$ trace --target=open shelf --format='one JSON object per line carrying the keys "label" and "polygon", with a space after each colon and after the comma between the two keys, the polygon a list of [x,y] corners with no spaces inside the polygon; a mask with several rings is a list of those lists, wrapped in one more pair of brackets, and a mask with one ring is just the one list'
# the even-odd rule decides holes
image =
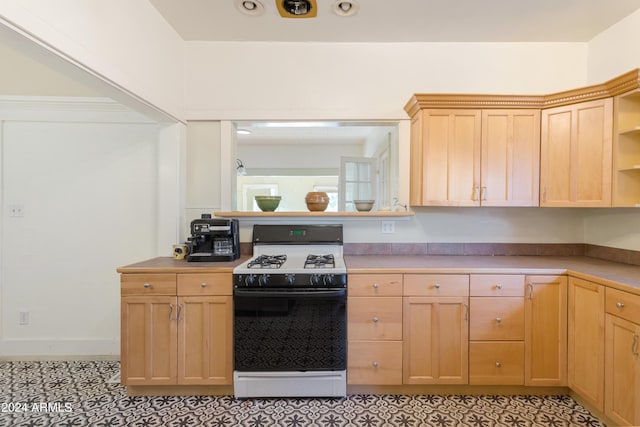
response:
{"label": "open shelf", "polygon": [[612,207],[639,207],[640,201],[640,90],[636,89],[615,97],[614,107],[613,176]]}
{"label": "open shelf", "polygon": [[228,212],[214,212],[215,217],[236,218],[321,218],[359,218],[363,219],[370,218],[396,218],[411,217],[415,215],[413,211],[382,211],[360,212],[276,212],[256,212],[234,211]]}

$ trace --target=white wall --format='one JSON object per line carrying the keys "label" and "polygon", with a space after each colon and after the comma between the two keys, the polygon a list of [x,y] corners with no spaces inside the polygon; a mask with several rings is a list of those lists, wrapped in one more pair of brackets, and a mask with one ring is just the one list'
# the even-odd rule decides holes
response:
{"label": "white wall", "polygon": [[[115,270],[119,266],[156,256],[171,254],[171,244],[176,242],[179,205],[176,194],[179,182],[176,156],[169,153],[180,149],[180,129],[155,124],[135,115],[127,120],[123,112],[114,123],[109,113],[95,113],[89,121],[85,110],[80,121],[67,111],[50,111],[48,120],[43,118],[44,112],[40,110],[37,120],[29,120],[27,110],[9,114],[6,107],[0,111],[2,208],[0,241],[1,255],[0,355],[119,354],[119,277]],[[15,205],[23,207],[24,217],[11,217],[8,210]],[[29,312],[29,325],[18,325],[20,311]]]}
{"label": "white wall", "polygon": [[22,35],[96,76],[119,88],[129,96],[179,119],[183,118],[184,83],[183,62],[184,42],[150,3],[146,1],[112,0],[108,1],[62,0],[54,2],[43,0],[0,1],[0,33],[14,32]]}
{"label": "white wall", "polygon": [[588,45],[588,81],[594,84],[603,82],[640,66],[640,9],[592,39]]}
{"label": "white wall", "polygon": [[186,46],[186,119],[216,120],[291,119],[407,119],[403,107],[415,92],[495,93],[543,94],[578,87],[586,84],[587,43],[374,43],[364,44],[344,43],[336,44],[322,43],[188,42]]}

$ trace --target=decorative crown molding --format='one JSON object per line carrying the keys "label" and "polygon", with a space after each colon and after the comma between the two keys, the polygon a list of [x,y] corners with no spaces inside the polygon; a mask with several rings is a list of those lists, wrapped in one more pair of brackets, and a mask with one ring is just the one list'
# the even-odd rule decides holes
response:
{"label": "decorative crown molding", "polygon": [[545,109],[580,102],[600,99],[619,95],[626,92],[640,88],[640,69],[635,69],[604,83],[546,95],[502,95],[480,94],[414,94],[404,107],[409,116],[413,117],[419,110],[432,108],[473,109],[495,109],[504,108]]}

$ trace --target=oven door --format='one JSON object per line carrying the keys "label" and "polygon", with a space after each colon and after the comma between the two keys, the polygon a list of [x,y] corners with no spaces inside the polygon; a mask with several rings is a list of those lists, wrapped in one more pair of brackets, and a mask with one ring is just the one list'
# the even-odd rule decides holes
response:
{"label": "oven door", "polygon": [[251,372],[307,371],[341,371],[346,369],[346,289],[320,290],[259,289],[255,290],[234,290],[234,346],[235,370]]}

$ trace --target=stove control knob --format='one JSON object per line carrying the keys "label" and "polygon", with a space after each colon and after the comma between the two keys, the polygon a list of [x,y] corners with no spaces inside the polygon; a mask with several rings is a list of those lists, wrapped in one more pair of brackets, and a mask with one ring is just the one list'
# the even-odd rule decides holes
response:
{"label": "stove control knob", "polygon": [[246,277],[244,282],[245,286],[252,286],[255,284],[256,276],[257,275],[252,274],[248,274]]}
{"label": "stove control knob", "polygon": [[295,284],[295,274],[285,274],[285,280],[287,284],[292,286],[293,285]]}
{"label": "stove control knob", "polygon": [[317,286],[321,284],[322,282],[322,276],[319,274],[313,274],[311,277],[310,281],[312,286]]}
{"label": "stove control knob", "polygon": [[268,274],[264,274],[260,276],[258,284],[261,286],[266,286],[269,280],[270,275]]}
{"label": "stove control knob", "polygon": [[334,284],[334,274],[326,274],[324,277],[323,281],[325,285],[330,286]]}

